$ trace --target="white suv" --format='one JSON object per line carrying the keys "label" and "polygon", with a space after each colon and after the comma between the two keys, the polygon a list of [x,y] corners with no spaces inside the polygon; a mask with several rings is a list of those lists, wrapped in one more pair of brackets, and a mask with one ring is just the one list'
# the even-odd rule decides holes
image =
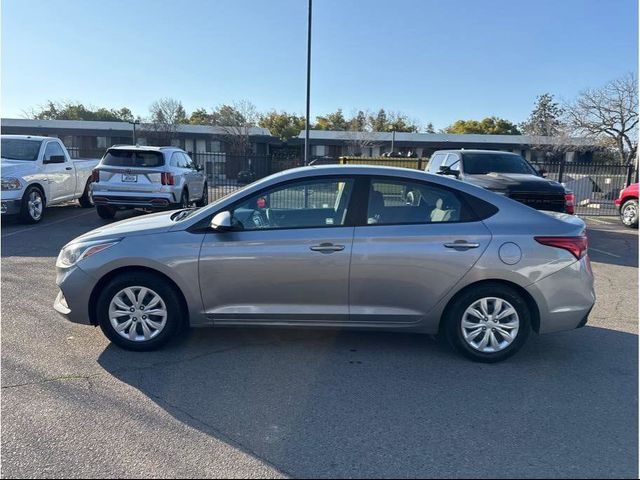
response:
{"label": "white suv", "polygon": [[148,210],[187,207],[193,203],[199,206],[207,205],[208,195],[206,177],[183,150],[173,147],[117,146],[109,148],[92,174],[91,194],[100,218],[110,219],[114,218],[116,211],[122,209],[138,208]]}

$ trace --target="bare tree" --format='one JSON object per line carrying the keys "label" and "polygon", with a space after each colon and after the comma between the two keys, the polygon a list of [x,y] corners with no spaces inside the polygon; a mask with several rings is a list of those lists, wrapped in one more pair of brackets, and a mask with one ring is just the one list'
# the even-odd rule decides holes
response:
{"label": "bare tree", "polygon": [[577,134],[594,138],[604,145],[610,145],[614,147],[621,162],[627,165],[631,163],[636,159],[638,143],[638,81],[636,76],[631,73],[621,78],[611,81],[601,88],[586,90],[579,94],[575,101],[567,105],[566,109],[568,122]]}
{"label": "bare tree", "polygon": [[213,124],[219,127],[223,133],[224,141],[229,145],[230,153],[237,155],[246,155],[251,153],[251,148],[250,135],[252,128],[256,127],[260,119],[260,116],[255,105],[245,99],[240,101],[234,102],[232,106],[224,105],[218,108],[214,114],[214,119]]}
{"label": "bare tree", "polygon": [[365,149],[379,147],[383,144],[371,139],[371,133],[364,131],[353,130],[345,132],[347,155],[350,156],[362,156]]}
{"label": "bare tree", "polygon": [[142,125],[141,129],[151,142],[160,145],[170,145],[172,140],[177,137],[178,124],[188,123],[186,113],[180,101],[172,98],[163,98],[154,102],[150,108],[150,119]]}

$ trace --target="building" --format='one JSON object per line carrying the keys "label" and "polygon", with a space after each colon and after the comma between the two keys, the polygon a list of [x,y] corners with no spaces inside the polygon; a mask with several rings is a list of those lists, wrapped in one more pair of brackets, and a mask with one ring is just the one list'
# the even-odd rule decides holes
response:
{"label": "building", "polygon": [[[64,120],[6,119],[1,119],[1,130],[3,134],[42,135],[60,138],[75,158],[100,157],[109,146],[120,144],[133,144],[133,125],[127,122]],[[249,148],[247,153],[255,155],[269,155],[273,147],[279,146],[282,142],[271,134],[268,129],[255,127],[244,130],[202,125],[177,125],[176,131],[171,133],[171,145],[179,147],[192,154],[219,153],[231,153],[230,135],[248,135]],[[136,144],[143,145],[154,143],[153,137],[158,135],[150,127],[143,124],[136,126]]]}
{"label": "building", "polygon": [[[311,158],[336,158],[342,156],[378,157],[384,153],[393,151],[407,155],[412,154],[418,157],[429,158],[434,151],[442,149],[471,149],[502,150],[520,154],[528,160],[535,162],[543,159],[561,160],[563,156],[566,161],[591,161],[594,152],[598,150],[597,146],[583,138],[571,138],[563,142],[555,137],[532,137],[521,135],[448,134],[409,133],[334,131],[311,130],[309,137]],[[287,144],[291,146],[296,145],[303,148],[305,135],[303,130],[297,138],[289,140]]]}

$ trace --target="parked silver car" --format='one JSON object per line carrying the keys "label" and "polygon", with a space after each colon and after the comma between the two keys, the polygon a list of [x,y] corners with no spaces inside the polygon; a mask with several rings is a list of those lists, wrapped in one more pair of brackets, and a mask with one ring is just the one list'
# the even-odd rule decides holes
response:
{"label": "parked silver car", "polygon": [[101,218],[113,219],[117,210],[130,208],[159,209],[186,207],[193,203],[199,206],[206,206],[208,198],[207,185],[205,175],[197,169],[195,164],[183,150],[173,147],[117,146],[108,149],[92,175],[93,182],[91,188],[92,197]]}
{"label": "parked silver car", "polygon": [[108,225],[77,238],[63,248],[57,260],[59,293],[54,308],[73,322],[99,325],[110,340],[127,349],[146,350],[158,347],[176,335],[183,326],[301,326],[396,330],[445,335],[458,350],[476,361],[499,361],[515,353],[525,342],[531,330],[545,334],[584,326],[595,299],[584,223],[573,215],[540,212],[503,196],[449,178],[405,169],[359,166],[318,166],[290,170],[258,181],[205,208],[158,213]]}

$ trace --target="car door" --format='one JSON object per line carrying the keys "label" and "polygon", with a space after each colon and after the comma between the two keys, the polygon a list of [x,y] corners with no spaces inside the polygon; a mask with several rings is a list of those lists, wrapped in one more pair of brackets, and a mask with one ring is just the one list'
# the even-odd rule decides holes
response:
{"label": "car door", "polygon": [[43,171],[49,185],[49,197],[46,202],[50,203],[73,198],[76,186],[76,178],[73,165],[66,155],[59,143],[55,141],[50,141],[46,144],[43,156]]}
{"label": "car door", "polygon": [[355,180],[346,176],[294,181],[280,184],[244,198],[228,209],[232,216],[232,231],[207,233],[201,250],[199,272],[200,285],[206,314],[214,324],[301,324],[328,325],[339,324],[348,320],[348,293],[349,267],[354,229],[351,224],[349,203]]}
{"label": "car door", "polygon": [[419,323],[474,265],[490,242],[490,232],[472,213],[464,194],[429,182],[382,177],[370,179],[366,224],[355,227],[350,276],[350,321],[399,325]]}

